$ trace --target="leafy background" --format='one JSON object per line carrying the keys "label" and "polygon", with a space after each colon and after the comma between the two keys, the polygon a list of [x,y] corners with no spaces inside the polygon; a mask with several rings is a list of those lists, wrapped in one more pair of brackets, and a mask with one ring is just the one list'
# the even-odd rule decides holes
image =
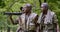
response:
{"label": "leafy background", "polygon": [[[60,0],[41,0],[40,1],[39,3],[39,0],[0,0],[0,32],[15,32],[18,26],[18,24],[16,25],[14,25],[11,23],[8,15],[3,15],[3,12],[20,12],[21,11],[20,8],[22,6],[26,4],[26,3],[30,3],[31,4],[33,8],[32,7],[32,11],[38,14],[39,15],[41,11],[40,8],[40,3],[42,3],[45,1],[49,4],[49,9],[55,12],[57,16],[59,25],[60,25]],[[14,20],[19,16],[15,15],[17,16],[14,15],[12,16]]]}

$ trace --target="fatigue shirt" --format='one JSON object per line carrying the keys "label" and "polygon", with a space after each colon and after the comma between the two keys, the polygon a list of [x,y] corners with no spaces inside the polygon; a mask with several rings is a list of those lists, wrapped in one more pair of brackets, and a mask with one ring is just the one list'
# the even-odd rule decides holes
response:
{"label": "fatigue shirt", "polygon": [[35,30],[36,29],[34,21],[34,18],[38,15],[34,13],[32,13],[28,16],[24,14],[23,14],[18,18],[20,18],[19,23],[19,27],[23,29],[24,30]]}
{"label": "fatigue shirt", "polygon": [[[49,10],[48,10],[47,15],[44,15],[45,16],[44,23],[43,25],[45,26],[41,29],[42,31],[41,32],[56,32],[57,31],[56,23],[59,21],[57,20],[56,14],[53,12]],[[42,13],[40,14],[40,16],[37,22],[40,24],[40,29],[42,25],[41,25],[42,21],[41,21],[42,20],[41,17],[42,17]],[[43,30],[42,29],[43,29]]]}

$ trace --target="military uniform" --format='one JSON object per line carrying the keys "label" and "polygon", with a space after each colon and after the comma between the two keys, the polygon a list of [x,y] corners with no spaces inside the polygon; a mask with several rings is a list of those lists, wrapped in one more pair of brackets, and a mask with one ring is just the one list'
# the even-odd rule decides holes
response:
{"label": "military uniform", "polygon": [[[55,13],[49,10],[48,9],[47,15],[43,15],[43,16],[42,18],[42,14],[41,12],[40,16],[38,20],[39,25],[40,23],[40,29],[41,31],[39,32],[57,32],[57,25],[58,21]],[[45,16],[45,17],[44,18],[44,16]]]}
{"label": "military uniform", "polygon": [[38,15],[34,13],[31,13],[29,16],[24,14],[22,14],[19,18],[19,28],[17,29],[21,28],[20,32],[22,31],[22,32],[26,31],[25,32],[31,31],[32,32],[36,31],[36,29],[35,22],[38,22],[34,20],[36,19],[34,18]]}

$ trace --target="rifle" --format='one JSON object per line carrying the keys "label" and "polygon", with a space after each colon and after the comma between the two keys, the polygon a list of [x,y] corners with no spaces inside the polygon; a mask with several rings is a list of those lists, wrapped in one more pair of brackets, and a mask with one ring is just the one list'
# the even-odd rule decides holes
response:
{"label": "rifle", "polygon": [[7,15],[22,15],[24,13],[18,12],[5,12],[2,14]]}

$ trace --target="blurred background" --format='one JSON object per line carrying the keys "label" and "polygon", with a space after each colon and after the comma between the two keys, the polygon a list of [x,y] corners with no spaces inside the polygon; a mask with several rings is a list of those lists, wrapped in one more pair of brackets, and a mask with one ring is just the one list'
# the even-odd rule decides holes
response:
{"label": "blurred background", "polygon": [[[58,22],[60,26],[60,0],[0,0],[0,32],[16,32],[16,30],[18,26],[18,24],[16,25],[14,25],[11,23],[8,15],[3,15],[3,12],[21,12],[20,7],[26,4],[26,3],[30,3],[31,4],[33,8],[32,7],[32,11],[38,14],[39,15],[41,11],[40,7],[41,3],[46,2],[49,4],[49,8],[50,10],[55,12],[57,16],[59,22]],[[12,16],[14,20],[19,16],[16,15],[14,15]]]}

